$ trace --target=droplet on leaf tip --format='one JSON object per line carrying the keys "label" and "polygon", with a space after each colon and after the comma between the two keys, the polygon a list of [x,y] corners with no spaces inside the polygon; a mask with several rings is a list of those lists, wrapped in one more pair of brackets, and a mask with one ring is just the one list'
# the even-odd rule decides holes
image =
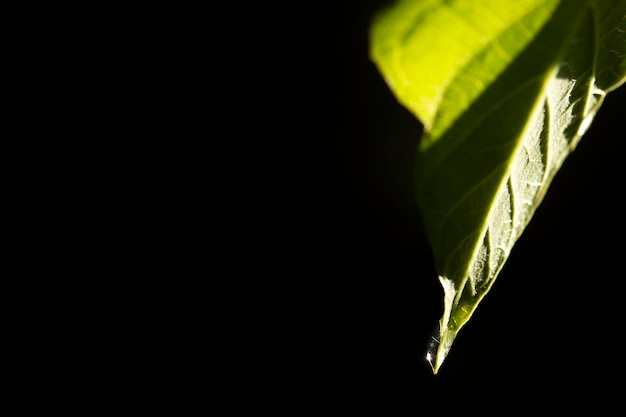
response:
{"label": "droplet on leaf tip", "polygon": [[437,352],[440,342],[440,325],[438,322],[437,325],[431,336],[430,336],[427,348],[426,359],[429,363],[434,373],[436,373],[435,371]]}

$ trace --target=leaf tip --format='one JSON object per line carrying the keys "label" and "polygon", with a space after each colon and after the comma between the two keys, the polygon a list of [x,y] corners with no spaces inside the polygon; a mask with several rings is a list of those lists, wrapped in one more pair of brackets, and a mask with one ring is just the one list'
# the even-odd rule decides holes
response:
{"label": "leaf tip", "polygon": [[435,329],[429,339],[426,355],[426,359],[431,367],[433,374],[437,374],[439,367],[437,363],[437,352],[440,342],[440,327],[438,323]]}
{"label": "leaf tip", "polygon": [[429,339],[426,355],[426,359],[429,364],[434,375],[438,374],[439,370],[448,354],[456,333],[444,328],[442,332],[441,322],[438,322],[436,327]]}
{"label": "leaf tip", "polygon": [[426,354],[426,359],[431,367],[433,374],[437,374],[445,359],[457,334],[458,328],[449,326],[453,302],[456,292],[453,281],[439,275],[439,280],[444,290],[444,313],[441,319],[437,324],[429,339]]}

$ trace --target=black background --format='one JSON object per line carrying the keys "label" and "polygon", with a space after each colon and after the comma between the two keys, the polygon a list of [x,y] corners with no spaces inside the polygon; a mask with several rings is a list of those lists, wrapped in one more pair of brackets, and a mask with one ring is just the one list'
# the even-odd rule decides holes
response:
{"label": "black background", "polygon": [[481,412],[487,402],[508,412],[512,403],[537,411],[546,405],[559,406],[585,403],[596,406],[618,404],[625,355],[622,334],[624,296],[623,211],[624,122],[626,117],[626,87],[609,94],[591,127],[555,178],[543,202],[517,244],[494,286],[457,338],[439,374],[434,376],[424,358],[427,341],[442,313],[442,295],[412,191],[412,168],[421,126],[409,112],[398,104],[368,56],[368,25],[373,12],[388,1],[317,2],[315,27],[317,112],[315,124],[322,153],[312,169],[316,188],[310,199],[316,210],[309,220],[315,232],[311,237],[315,288],[322,294],[312,314],[320,319],[315,344],[322,371],[314,392],[343,402],[349,410],[379,407],[392,413],[398,407],[410,414],[447,409],[456,405]]}

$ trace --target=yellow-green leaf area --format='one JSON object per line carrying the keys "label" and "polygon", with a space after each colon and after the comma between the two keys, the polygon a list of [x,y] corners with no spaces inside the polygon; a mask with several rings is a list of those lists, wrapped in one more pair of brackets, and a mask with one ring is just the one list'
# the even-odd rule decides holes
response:
{"label": "yellow-green leaf area", "polygon": [[[402,0],[377,16],[372,26],[372,58],[379,66],[386,80],[400,101],[417,115],[427,131],[433,129],[444,130],[486,86],[488,82],[504,69],[517,51],[530,41],[558,4],[558,0],[523,0],[511,2],[497,1],[452,1],[436,0],[426,1]],[[428,142],[422,141],[422,146],[427,146]]]}

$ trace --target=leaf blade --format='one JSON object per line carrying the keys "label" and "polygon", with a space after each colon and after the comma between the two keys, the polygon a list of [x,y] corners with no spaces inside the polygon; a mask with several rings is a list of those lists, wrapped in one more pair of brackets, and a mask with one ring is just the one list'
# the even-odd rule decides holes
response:
{"label": "leaf blade", "polygon": [[[399,101],[412,111],[425,126],[417,167],[417,196],[444,293],[444,312],[440,321],[436,352],[431,341],[428,354],[436,374],[459,331],[467,322],[498,276],[516,242],[541,202],[554,176],[591,123],[606,94],[623,84],[626,73],[626,1],[574,0],[519,1],[514,11],[497,8],[497,4],[511,6],[511,2],[433,1],[419,3],[404,0],[397,3],[397,8],[382,14],[372,25],[372,58]],[[500,20],[492,32],[467,40],[465,31],[453,30],[439,36],[450,48],[423,52],[437,35],[438,26],[411,29],[409,25],[437,25],[453,10],[470,22],[486,10],[485,5],[491,6],[489,24]],[[421,68],[437,56],[445,56],[436,68]],[[401,25],[386,27],[404,16],[411,17]],[[490,31],[489,25],[475,26],[478,31]]]}

